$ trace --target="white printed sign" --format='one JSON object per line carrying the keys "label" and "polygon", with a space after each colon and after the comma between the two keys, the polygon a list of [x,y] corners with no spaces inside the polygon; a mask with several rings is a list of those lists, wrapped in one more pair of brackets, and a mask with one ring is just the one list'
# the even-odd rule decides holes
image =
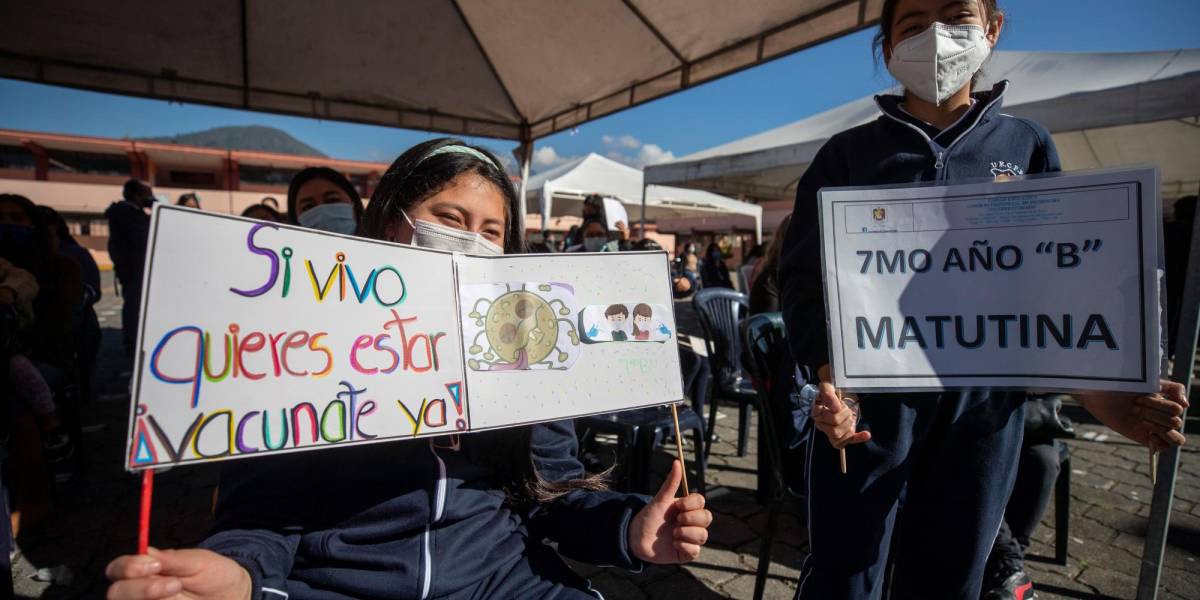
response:
{"label": "white printed sign", "polygon": [[[157,206],[152,223],[127,450],[127,468],[140,469],[491,429],[662,404],[682,400],[677,349],[669,344],[584,345],[578,327],[583,306],[629,298],[671,307],[667,256],[663,252],[590,255],[472,257],[161,205]],[[658,315],[673,330],[673,313]]]}
{"label": "white printed sign", "polygon": [[832,370],[835,384],[848,391],[990,387],[1034,389],[1148,391],[1157,389],[1160,358],[1160,223],[1157,173],[1152,168],[1052,176],[1000,182],[893,188],[835,188],[820,191],[822,235]]}

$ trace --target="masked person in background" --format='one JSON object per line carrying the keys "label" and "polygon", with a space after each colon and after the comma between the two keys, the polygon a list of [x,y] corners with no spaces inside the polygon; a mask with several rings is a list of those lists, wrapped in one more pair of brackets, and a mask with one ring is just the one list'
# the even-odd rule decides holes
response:
{"label": "masked person in background", "polygon": [[[894,528],[902,529],[895,555],[891,597],[976,599],[980,596],[985,563],[999,529],[1016,474],[1024,424],[1025,393],[972,388],[938,393],[861,393],[858,413],[831,384],[818,211],[818,191],[824,187],[885,185],[995,177],[991,164],[1001,160],[1017,175],[1060,171],[1060,162],[1049,132],[1036,123],[1001,113],[1001,103],[1010,85],[1005,81],[973,95],[971,82],[999,38],[1005,19],[995,0],[884,0],[877,43],[890,72],[904,85],[905,94],[877,96],[880,118],[833,136],[818,152],[800,182],[779,273],[788,341],[796,362],[818,373],[819,393],[812,407],[812,421],[823,434],[809,436],[808,517],[811,552],[803,564],[797,591],[801,600],[879,599]],[[1179,417],[1186,402],[1182,387],[1165,381],[1160,394],[1142,396],[1094,392],[1075,397],[1106,426],[1156,450],[1183,443]],[[840,473],[837,448],[846,448],[849,473]]]}
{"label": "masked person in background", "polygon": [[[108,565],[109,599],[188,597],[320,600],[352,598],[536,598],[569,599],[597,598],[586,580],[570,570],[557,553],[585,562],[638,570],[645,563],[684,563],[698,557],[712,519],[701,495],[673,498],[683,474],[678,460],[655,498],[609,491],[597,476],[587,475],[577,458],[577,441],[571,420],[440,438],[387,443],[226,463],[220,483],[214,532],[198,549],[153,552],[150,556],[122,556]],[[437,139],[417,145],[400,156],[382,177],[364,217],[361,232],[366,237],[433,248],[491,254],[519,252],[518,200],[507,176],[491,153],[455,140]],[[557,551],[543,542],[557,541]]]}
{"label": "masked person in background", "polygon": [[147,210],[153,205],[155,198],[149,185],[137,179],[129,179],[123,186],[123,200],[110,205],[105,212],[109,227],[108,251],[113,264],[117,280],[120,284],[123,303],[122,310],[122,333],[124,348],[128,357],[134,356],[137,339],[136,335],[139,316],[144,267],[150,220]]}
{"label": "masked person in background", "polygon": [[724,261],[723,252],[716,243],[710,243],[707,247],[701,269],[701,273],[703,286],[707,288],[716,287],[733,288],[728,266]]}
{"label": "masked person in background", "polygon": [[293,177],[289,185],[287,201],[288,222],[312,229],[354,236],[364,211],[362,200],[357,190],[344,176],[327,167],[310,167],[302,170]]}

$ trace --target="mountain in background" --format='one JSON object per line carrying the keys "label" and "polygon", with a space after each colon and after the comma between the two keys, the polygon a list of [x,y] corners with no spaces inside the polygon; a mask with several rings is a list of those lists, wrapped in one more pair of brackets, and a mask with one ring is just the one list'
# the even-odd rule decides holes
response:
{"label": "mountain in background", "polygon": [[272,127],[260,126],[228,126],[213,128],[201,131],[170,136],[143,138],[143,140],[214,148],[259,151],[327,158],[324,153],[300,141],[286,132]]}

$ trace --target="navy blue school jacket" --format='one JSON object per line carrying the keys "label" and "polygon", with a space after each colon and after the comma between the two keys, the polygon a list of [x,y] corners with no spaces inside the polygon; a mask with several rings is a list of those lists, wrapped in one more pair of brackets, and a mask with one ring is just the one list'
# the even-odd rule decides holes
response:
{"label": "navy blue school jacket", "polygon": [[821,260],[818,191],[824,187],[881,185],[986,178],[1060,171],[1061,164],[1049,132],[1035,122],[1000,113],[1008,81],[1001,81],[988,92],[974,94],[975,103],[954,125],[940,131],[901,110],[902,96],[884,95],[875,97],[882,114],[878,119],[834,135],[818,152],[800,180],[791,225],[784,245],[779,274],[782,294],[782,307],[792,353],[797,364],[817,368],[828,363],[828,337]]}
{"label": "navy blue school jacket", "polygon": [[[232,462],[222,472],[214,533],[200,545],[237,561],[252,575],[255,599],[284,600],[367,598],[433,598],[490,588],[489,582],[512,572],[532,572],[572,587],[586,588],[586,581],[575,576],[542,540],[555,540],[562,555],[593,564],[638,569],[643,565],[628,550],[627,531],[631,517],[649,501],[647,497],[613,492],[576,491],[531,511],[512,510],[481,457],[497,451],[496,436],[506,432],[486,432],[453,438],[404,441]],[[541,478],[555,482],[584,476],[571,421],[532,425],[532,452]]]}

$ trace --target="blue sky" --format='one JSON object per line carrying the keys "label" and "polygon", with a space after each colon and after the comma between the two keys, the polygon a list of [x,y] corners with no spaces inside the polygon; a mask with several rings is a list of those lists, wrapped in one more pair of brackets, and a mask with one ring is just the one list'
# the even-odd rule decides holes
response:
{"label": "blue sky", "polygon": [[[541,169],[587,152],[616,153],[632,164],[679,157],[794,121],[879,90],[892,84],[886,70],[874,64],[870,48],[871,30],[851,35],[734,75],[582,126],[576,132],[565,132],[537,141]],[[113,137],[145,137],[190,132],[218,126],[255,124],[277,127],[333,157],[389,162],[410,145],[434,135],[424,132],[377,127],[108,95],[0,79],[0,127]],[[1200,0],[1000,0],[1008,18],[999,49],[1055,51],[1133,51],[1200,47]],[[487,139],[477,140],[507,157],[515,143]]]}

